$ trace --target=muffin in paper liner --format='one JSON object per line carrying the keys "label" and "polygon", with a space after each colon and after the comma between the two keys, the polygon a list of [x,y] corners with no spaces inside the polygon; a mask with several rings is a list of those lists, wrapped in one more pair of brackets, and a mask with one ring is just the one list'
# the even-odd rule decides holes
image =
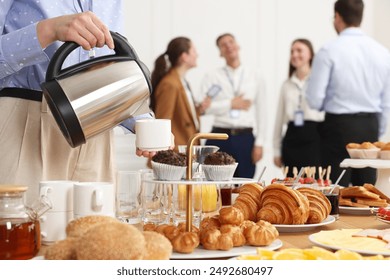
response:
{"label": "muffin in paper liner", "polygon": [[375,159],[379,157],[379,153],[380,149],[378,148],[376,149],[362,149],[362,158],[365,159]]}
{"label": "muffin in paper liner", "polygon": [[186,166],[178,166],[160,163],[155,162],[151,161],[153,171],[155,178],[159,180],[176,181],[181,180],[184,175],[186,170]]}
{"label": "muffin in paper liner", "polygon": [[360,149],[351,149],[347,148],[347,151],[350,157],[350,158],[355,159],[362,159],[363,157],[363,151]]}
{"label": "muffin in paper liner", "polygon": [[232,180],[235,171],[238,165],[238,163],[233,163],[235,164],[225,165],[210,165],[202,164],[202,168],[204,172],[206,179],[210,181],[227,181]]}
{"label": "muffin in paper liner", "polygon": [[390,158],[390,150],[383,150],[379,152],[379,157],[380,159],[384,159],[389,160]]}

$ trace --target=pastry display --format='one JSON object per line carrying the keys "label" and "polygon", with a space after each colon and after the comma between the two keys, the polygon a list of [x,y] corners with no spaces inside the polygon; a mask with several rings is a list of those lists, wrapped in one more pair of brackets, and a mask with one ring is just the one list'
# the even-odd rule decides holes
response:
{"label": "pastry display", "polygon": [[237,225],[241,224],[244,220],[244,215],[242,210],[234,206],[223,207],[219,212],[219,223],[222,224],[226,224]]}
{"label": "pastry display", "polygon": [[233,240],[231,235],[227,233],[221,233],[221,231],[217,228],[213,228],[201,231],[200,238],[200,242],[205,250],[222,250],[226,251],[231,249],[234,245],[233,244]]}
{"label": "pastry display", "polygon": [[256,215],[260,208],[260,197],[263,190],[262,186],[256,183],[249,183],[241,186],[239,194],[232,206],[229,206],[221,209],[219,215],[220,222],[223,224],[232,224],[236,225],[240,224],[243,220],[247,220],[256,221]]}
{"label": "pastry display", "polygon": [[229,234],[231,237],[233,242],[233,246],[236,247],[244,246],[245,245],[247,241],[241,228],[240,227],[240,226],[225,224],[220,227],[220,232],[223,234]]}
{"label": "pastry display", "polygon": [[234,158],[230,155],[225,152],[217,151],[206,156],[203,165],[202,163],[202,168],[205,174],[206,179],[212,181],[216,181],[223,180],[221,181],[232,180],[233,176],[238,164]]}
{"label": "pastry display", "polygon": [[306,222],[308,224],[314,224],[319,223],[325,219],[327,218],[331,211],[331,205],[329,201],[325,195],[320,191],[312,188],[308,188],[304,187],[302,188],[298,188],[297,190],[308,198],[309,202],[309,216]]}
{"label": "pastry display", "polygon": [[384,194],[376,188],[371,184],[365,184],[362,186],[355,186],[341,189],[340,194],[339,205],[342,206],[358,207],[362,208],[377,207],[387,207],[390,202],[390,198]]}
{"label": "pastry display", "polygon": [[379,157],[379,152],[385,145],[385,143],[381,142],[378,141],[373,143],[369,142],[357,143],[348,143],[346,146],[347,151],[350,157],[350,158],[357,159],[375,159]]}
{"label": "pastry display", "polygon": [[267,246],[271,244],[279,235],[279,233],[275,227],[270,223],[266,221],[261,220],[256,223],[250,224],[244,224],[242,227],[244,236],[245,236],[247,244],[254,246]]}
{"label": "pastry display", "polygon": [[309,216],[310,210],[309,205],[309,201],[306,196],[305,196],[298,191],[283,185],[275,184],[271,184],[264,189],[261,195],[261,207],[257,214],[257,219],[267,221],[273,224],[285,224],[294,225],[305,224]]}
{"label": "pastry display", "polygon": [[185,223],[181,223],[177,226],[164,224],[156,226],[144,225],[144,231],[154,231],[164,236],[172,243],[173,251],[181,253],[191,253],[195,248],[199,246],[199,230],[196,226],[192,226],[192,232],[186,232]]}
{"label": "pastry display", "polygon": [[184,176],[186,169],[186,155],[182,153],[178,153],[172,150],[166,150],[162,151],[158,151],[152,158],[151,163],[154,175],[157,179],[162,180],[180,180]]}
{"label": "pastry display", "polygon": [[379,156],[379,158],[389,160],[390,158],[390,143],[386,143],[380,147]]}
{"label": "pastry display", "polygon": [[276,240],[279,235],[279,233],[275,227],[271,223],[264,221],[252,222],[254,221],[245,220],[239,225],[223,224],[219,227],[212,223],[206,222],[205,225],[209,225],[209,227],[201,227],[200,236],[200,242],[203,247],[208,250],[229,250],[234,247],[238,247],[246,245],[255,246],[267,246]]}

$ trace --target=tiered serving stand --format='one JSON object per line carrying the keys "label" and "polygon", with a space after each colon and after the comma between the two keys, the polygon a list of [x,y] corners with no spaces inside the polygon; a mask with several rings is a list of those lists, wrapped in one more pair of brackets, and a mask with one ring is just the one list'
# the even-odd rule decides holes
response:
{"label": "tiered serving stand", "polygon": [[228,181],[217,181],[197,180],[193,180],[192,172],[193,172],[192,166],[193,160],[193,150],[194,142],[200,139],[211,139],[224,140],[228,139],[228,135],[223,133],[197,133],[188,141],[186,153],[187,155],[187,160],[186,179],[178,181],[166,181],[154,180],[150,182],[162,184],[175,184],[186,185],[187,189],[186,196],[186,231],[191,233],[192,229],[192,185],[216,184],[243,184],[256,181],[254,179],[244,178],[234,178]]}
{"label": "tiered serving stand", "polygon": [[340,163],[340,167],[345,168],[349,167],[354,168],[364,168],[369,167],[377,169],[377,179],[375,185],[375,187],[386,195],[390,197],[390,160],[378,159],[348,159],[350,158],[344,160]]}

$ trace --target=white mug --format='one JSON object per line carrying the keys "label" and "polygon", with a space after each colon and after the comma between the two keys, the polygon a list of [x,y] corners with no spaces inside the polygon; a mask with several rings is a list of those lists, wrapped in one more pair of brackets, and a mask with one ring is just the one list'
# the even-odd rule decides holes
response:
{"label": "white mug", "polygon": [[168,150],[172,143],[171,124],[171,120],[167,119],[143,119],[141,120],[137,120],[135,125],[136,139],[136,147],[142,150],[149,151],[153,151]]}
{"label": "white mug", "polygon": [[71,181],[42,181],[39,183],[40,189],[40,196],[46,196],[52,204],[52,208],[50,210],[40,217],[42,244],[49,244],[66,238],[66,226],[73,218],[73,186],[75,182]]}
{"label": "white mug", "polygon": [[105,182],[80,182],[74,184],[73,201],[73,205],[74,217],[75,219],[80,217],[92,215],[97,215],[110,216],[115,217],[115,189],[113,183]]}

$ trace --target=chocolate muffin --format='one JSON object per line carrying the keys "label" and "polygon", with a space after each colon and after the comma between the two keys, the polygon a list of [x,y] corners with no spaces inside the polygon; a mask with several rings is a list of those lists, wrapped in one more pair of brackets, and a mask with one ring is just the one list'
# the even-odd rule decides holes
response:
{"label": "chocolate muffin", "polygon": [[159,151],[152,157],[152,161],[159,163],[167,164],[177,166],[186,166],[186,155],[182,153],[178,153],[172,150],[167,150],[163,151]]}
{"label": "chocolate muffin", "polygon": [[152,158],[151,164],[152,166],[153,172],[156,178],[160,180],[175,180],[173,181],[179,180],[184,176],[186,169],[186,155],[182,153],[178,153],[172,150],[168,150],[164,151],[160,151],[155,154]]}
{"label": "chocolate muffin", "polygon": [[204,161],[204,164],[209,165],[230,165],[236,163],[235,159],[232,156],[225,152],[219,151],[216,152],[208,155],[207,155]]}

